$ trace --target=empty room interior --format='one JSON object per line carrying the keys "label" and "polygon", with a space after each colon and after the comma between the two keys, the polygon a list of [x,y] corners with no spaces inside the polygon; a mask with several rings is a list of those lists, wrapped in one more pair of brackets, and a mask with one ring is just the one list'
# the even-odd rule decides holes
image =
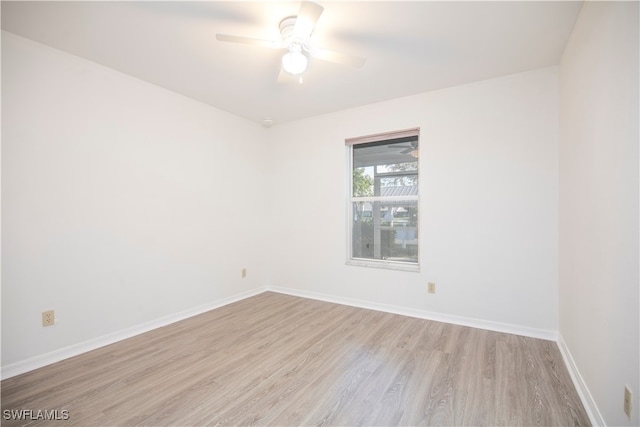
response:
{"label": "empty room interior", "polygon": [[639,5],[638,1],[408,2],[314,0],[310,2],[115,2],[1,1],[2,246],[1,321],[2,424],[12,425],[640,425]]}

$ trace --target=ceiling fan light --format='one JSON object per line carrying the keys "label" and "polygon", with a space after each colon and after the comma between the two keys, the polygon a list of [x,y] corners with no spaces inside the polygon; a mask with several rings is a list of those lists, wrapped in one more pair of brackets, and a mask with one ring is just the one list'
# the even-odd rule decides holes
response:
{"label": "ceiling fan light", "polygon": [[308,64],[308,60],[306,56],[299,51],[291,50],[282,57],[282,66],[285,71],[293,75],[297,75],[303,73],[307,68]]}

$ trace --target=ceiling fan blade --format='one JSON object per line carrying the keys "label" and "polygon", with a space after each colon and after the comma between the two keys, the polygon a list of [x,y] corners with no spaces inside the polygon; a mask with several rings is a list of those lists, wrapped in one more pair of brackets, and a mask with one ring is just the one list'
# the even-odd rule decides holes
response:
{"label": "ceiling fan blade", "polygon": [[237,36],[222,34],[216,34],[216,38],[218,41],[227,42],[246,44],[259,46],[271,48],[278,48],[283,47],[277,42],[267,40],[247,37]]}
{"label": "ceiling fan blade", "polygon": [[361,68],[367,60],[364,58],[342,53],[328,50],[324,49],[315,49],[315,48],[310,51],[312,57],[336,63],[341,64],[348,65],[357,68]]}
{"label": "ceiling fan blade", "polygon": [[308,1],[302,1],[296,20],[293,32],[294,32],[295,36],[303,40],[307,40],[310,36],[318,20],[323,12],[324,8],[318,4]]}

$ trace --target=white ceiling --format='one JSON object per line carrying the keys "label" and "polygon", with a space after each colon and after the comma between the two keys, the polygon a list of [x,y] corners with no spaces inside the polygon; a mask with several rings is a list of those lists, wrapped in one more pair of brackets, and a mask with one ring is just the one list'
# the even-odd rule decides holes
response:
{"label": "white ceiling", "polygon": [[99,2],[88,1],[2,2],[2,29],[87,59],[254,121],[260,123],[266,118],[272,118],[276,124],[366,104],[558,64],[583,2],[568,1],[492,2],[421,1],[399,2],[360,1],[344,2],[317,0],[325,9],[317,24],[312,38],[317,46],[368,58],[365,65],[359,69],[313,59],[302,83],[277,84],[281,51],[255,46],[216,41],[216,33],[271,39],[277,37],[279,20],[297,13],[300,2],[177,1]]}

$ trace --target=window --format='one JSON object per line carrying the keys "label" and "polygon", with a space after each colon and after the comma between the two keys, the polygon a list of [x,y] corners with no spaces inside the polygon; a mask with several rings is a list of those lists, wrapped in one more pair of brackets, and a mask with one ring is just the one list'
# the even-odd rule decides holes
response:
{"label": "window", "polygon": [[345,140],[350,153],[350,173],[351,181],[348,211],[349,235],[349,264],[415,270],[419,269],[419,238],[418,227],[419,173],[418,168],[419,146],[419,128]]}

